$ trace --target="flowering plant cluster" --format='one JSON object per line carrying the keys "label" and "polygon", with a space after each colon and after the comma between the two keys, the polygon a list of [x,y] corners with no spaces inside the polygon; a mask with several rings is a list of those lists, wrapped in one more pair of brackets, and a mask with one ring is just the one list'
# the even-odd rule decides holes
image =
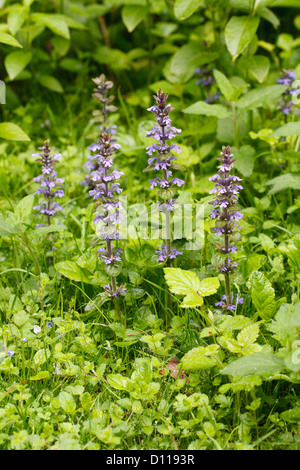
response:
{"label": "flowering plant cluster", "polygon": [[196,82],[197,85],[201,84],[207,91],[207,95],[205,101],[207,103],[212,104],[216,103],[221,93],[220,91],[214,92],[212,92],[212,87],[215,83],[215,80],[212,74],[213,70],[208,68],[204,66],[204,68],[202,68],[198,67],[195,71],[196,74],[200,77]]}
{"label": "flowering plant cluster", "polygon": [[279,104],[282,112],[285,116],[286,115],[290,114],[294,104],[292,97],[296,97],[300,92],[299,88],[294,88],[293,83],[296,79],[295,71],[291,70],[283,70],[281,76],[277,80],[277,84],[281,84],[288,87],[286,91],[282,95],[282,100]]}
{"label": "flowering plant cluster", "polygon": [[[57,177],[57,173],[54,169],[54,165],[61,159],[61,154],[55,153],[51,155],[52,148],[49,146],[50,142],[46,140],[43,146],[39,148],[40,152],[32,154],[33,157],[37,157],[37,161],[42,163],[42,173],[40,176],[33,178],[33,181],[40,183],[40,188],[34,193],[43,196],[44,202],[34,207],[33,209],[38,211],[47,217],[47,225],[51,225],[51,217],[55,215],[57,211],[61,211],[62,207],[55,201],[52,200],[55,198],[62,198],[65,192],[61,189],[56,189],[56,184],[64,184],[64,179]],[[45,224],[41,223],[37,227],[45,226]]]}
{"label": "flowering plant cluster", "polygon": [[218,243],[217,248],[221,253],[224,261],[219,267],[219,271],[224,274],[225,280],[226,295],[222,299],[222,303],[218,302],[216,305],[228,310],[233,310],[233,303],[230,288],[230,275],[238,266],[237,262],[231,259],[231,254],[236,252],[237,248],[234,242],[240,239],[239,234],[236,230],[240,230],[240,226],[236,222],[243,218],[243,214],[237,210],[237,206],[239,190],[244,188],[238,183],[243,180],[237,176],[230,174],[235,161],[231,152],[231,147],[222,146],[221,158],[216,158],[222,162],[217,173],[208,179],[216,184],[210,193],[216,195],[210,215],[211,220],[216,219],[216,226],[211,229],[216,235],[224,237],[224,243]]}
{"label": "flowering plant cluster", "polygon": [[148,160],[149,167],[145,170],[149,171],[153,170],[161,172],[161,176],[156,177],[150,181],[150,189],[156,187],[160,188],[158,195],[164,200],[159,205],[159,210],[166,214],[166,223],[167,239],[161,250],[157,250],[158,260],[163,262],[169,259],[173,259],[182,254],[176,249],[171,247],[170,213],[174,211],[175,200],[173,197],[175,194],[175,187],[181,187],[185,182],[177,177],[173,177],[172,169],[180,167],[176,163],[176,157],[170,152],[172,151],[178,154],[181,152],[179,145],[167,142],[182,132],[171,124],[171,120],[168,114],[174,109],[167,102],[168,94],[159,89],[157,93],[154,97],[156,104],[147,109],[155,115],[158,125],[153,127],[146,135],[158,142],[147,147],[147,153],[150,157]]}

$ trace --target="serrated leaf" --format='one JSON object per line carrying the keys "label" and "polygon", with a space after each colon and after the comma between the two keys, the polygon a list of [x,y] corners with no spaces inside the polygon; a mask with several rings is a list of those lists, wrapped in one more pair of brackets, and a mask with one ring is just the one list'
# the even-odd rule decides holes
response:
{"label": "serrated leaf", "polygon": [[209,104],[203,101],[198,101],[193,104],[187,108],[183,110],[183,113],[190,114],[210,116],[212,116],[216,117],[220,119],[229,117],[231,113],[225,106],[218,104]]}
{"label": "serrated leaf", "polygon": [[250,291],[251,297],[257,311],[261,318],[266,319],[270,319],[273,315],[277,304],[275,300],[275,292],[270,282],[262,272],[258,271],[253,271],[248,280],[247,285]]}
{"label": "serrated leaf", "polygon": [[17,226],[17,222],[7,218],[0,216],[0,236],[12,236],[18,233],[19,231],[19,227]]}
{"label": "serrated leaf", "polygon": [[30,139],[24,132],[20,127],[13,123],[7,122],[2,122],[4,123],[0,123],[0,138],[7,139],[5,140],[26,141],[30,141]]}
{"label": "serrated leaf", "polygon": [[241,330],[237,336],[237,340],[240,345],[244,347],[248,346],[254,343],[259,335],[259,328],[258,324],[255,324],[247,326]]}
{"label": "serrated leaf", "polygon": [[34,196],[32,195],[28,195],[23,198],[17,205],[14,212],[16,219],[24,222],[28,219],[32,211],[33,206],[34,202]]}
{"label": "serrated leaf", "polygon": [[123,376],[120,374],[110,374],[108,375],[107,376],[107,380],[109,384],[109,385],[118,390],[128,390],[129,380],[128,378]]}
{"label": "serrated leaf", "polygon": [[210,277],[202,280],[200,285],[199,294],[204,297],[207,296],[211,295],[216,293],[220,285],[219,279],[216,277]]}
{"label": "serrated leaf", "polygon": [[192,293],[185,296],[182,303],[180,305],[181,308],[190,308],[200,306],[203,304],[203,298],[199,295],[195,293]]}
{"label": "serrated leaf", "polygon": [[225,39],[226,45],[232,57],[232,60],[235,61],[245,48],[253,39],[259,25],[260,21],[259,17],[247,16],[232,16],[227,24],[225,28]]}
{"label": "serrated leaf", "polygon": [[165,278],[171,292],[175,294],[179,294],[186,295],[199,292],[200,287],[201,283],[198,277],[194,272],[190,271],[183,270],[179,268],[164,268]]}
{"label": "serrated leaf", "polygon": [[245,356],[231,363],[219,372],[224,375],[240,376],[255,375],[274,374],[284,369],[285,368],[285,364],[283,359],[270,353],[260,352]]}
{"label": "serrated leaf", "polygon": [[215,366],[218,362],[213,356],[218,352],[219,346],[217,345],[212,345],[207,347],[198,347],[194,348],[184,355],[181,361],[181,364],[184,369],[189,371],[198,370],[203,370],[211,368]]}

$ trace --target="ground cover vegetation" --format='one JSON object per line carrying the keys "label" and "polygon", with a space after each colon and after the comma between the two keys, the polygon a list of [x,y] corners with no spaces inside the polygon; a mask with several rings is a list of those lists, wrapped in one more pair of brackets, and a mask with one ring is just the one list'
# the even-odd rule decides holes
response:
{"label": "ground cover vegetation", "polygon": [[300,170],[299,166],[300,126],[300,27],[299,0],[51,0],[0,0],[1,25],[0,140],[0,449],[135,450],[298,450],[300,446],[300,298]]}

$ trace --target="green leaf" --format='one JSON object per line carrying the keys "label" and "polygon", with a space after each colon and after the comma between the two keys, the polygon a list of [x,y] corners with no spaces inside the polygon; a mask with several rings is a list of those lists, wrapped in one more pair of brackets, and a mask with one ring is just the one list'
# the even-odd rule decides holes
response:
{"label": "green leaf", "polygon": [[0,43],[1,43],[15,47],[23,48],[23,47],[14,37],[9,34],[0,31]]}
{"label": "green leaf", "polygon": [[4,123],[0,123],[0,138],[7,139],[5,140],[26,141],[30,141],[30,139],[24,132],[20,127],[13,123],[7,122],[2,122]]}
{"label": "green leaf", "polygon": [[239,376],[255,375],[274,374],[284,369],[285,367],[284,360],[281,358],[270,353],[260,352],[252,354],[243,357],[231,363],[219,372],[224,375]]}
{"label": "green leaf", "polygon": [[209,52],[205,50],[201,49],[198,42],[192,42],[185,45],[176,51],[171,61],[170,68],[170,73],[179,81],[183,83],[189,80],[195,72],[195,68],[200,66],[204,64],[210,63],[218,57],[218,53],[213,52]]}
{"label": "green leaf", "polygon": [[244,16],[240,16],[238,17],[234,16],[230,18],[230,19],[225,28],[225,39],[226,45],[232,57],[232,60],[235,61],[245,48],[253,39],[259,25],[260,20],[258,17]]}
{"label": "green leaf", "polygon": [[220,283],[218,277],[210,277],[202,280],[200,285],[199,294],[204,297],[207,296],[211,295],[216,293],[220,285]]}
{"label": "green leaf", "polygon": [[17,204],[17,205],[14,211],[14,214],[17,220],[24,222],[24,221],[28,220],[29,217],[32,211],[33,206],[34,202],[34,195],[29,195],[25,197]]}
{"label": "green leaf", "polygon": [[148,10],[148,8],[143,6],[131,5],[125,5],[122,10],[121,14],[123,23],[124,23],[128,31],[131,32],[144,20],[147,18]]}
{"label": "green leaf", "polygon": [[107,380],[109,384],[109,385],[118,390],[127,390],[128,388],[129,383],[129,379],[120,374],[110,374],[108,375],[107,376]]}
{"label": "green leaf", "polygon": [[[33,358],[33,361],[36,366],[39,366],[45,363],[47,359],[50,355],[50,351],[48,350],[45,351],[45,349],[39,349],[35,354]],[[47,351],[47,355],[46,353]]]}
{"label": "green leaf", "polygon": [[18,233],[19,231],[19,229],[15,221],[10,220],[12,219],[4,218],[4,217],[0,215],[0,236],[12,236]]}
{"label": "green leaf", "polygon": [[13,10],[9,12],[7,19],[7,23],[11,34],[14,35],[17,33],[22,26],[25,21],[29,11],[29,7],[25,6],[16,5]]}
{"label": "green leaf", "polygon": [[35,375],[31,377],[30,376],[30,381],[36,381],[44,379],[48,379],[50,376],[50,375],[49,371],[39,371],[41,372],[37,372],[39,373]]}
{"label": "green leaf", "polygon": [[189,114],[212,116],[216,117],[220,119],[228,117],[231,113],[227,110],[227,108],[222,105],[218,104],[209,104],[203,101],[198,101],[193,104],[187,108],[183,110],[184,113]]}
{"label": "green leaf", "polygon": [[247,282],[248,289],[249,288],[252,300],[259,315],[264,319],[270,319],[273,315],[276,308],[277,304],[275,300],[275,292],[270,282],[262,272],[258,271],[253,271]]}
{"label": "green leaf", "polygon": [[164,268],[165,278],[168,285],[172,293],[177,294],[185,295],[198,292],[200,288],[201,284],[199,278],[194,272],[190,271],[183,270],[179,268]]}
{"label": "green leaf", "polygon": [[191,308],[201,306],[203,303],[203,298],[199,295],[196,293],[190,293],[185,296],[183,301],[180,305],[181,308]]}
{"label": "green leaf", "polygon": [[218,364],[218,362],[213,356],[217,354],[219,347],[218,345],[211,345],[207,347],[198,347],[194,348],[184,355],[181,361],[181,364],[184,369],[189,371],[210,369],[211,368]]}
{"label": "green leaf", "polygon": [[80,282],[91,283],[90,279],[87,276],[83,270],[73,262],[69,261],[64,261],[55,265],[55,269],[69,279],[75,281]]}
{"label": "green leaf", "polygon": [[269,86],[264,86],[255,88],[248,92],[244,95],[236,102],[236,106],[244,110],[250,110],[255,109],[262,106],[267,103],[277,100],[282,94],[286,90],[286,86],[282,85],[271,85]]}
{"label": "green leaf", "polygon": [[65,391],[63,391],[59,393],[59,403],[62,409],[66,412],[70,414],[74,414],[76,410],[76,403],[72,395],[69,393]]}
{"label": "green leaf", "polygon": [[299,423],[300,421],[300,407],[298,406],[297,406],[293,408],[285,411],[280,414],[280,418],[286,421],[293,423]]}
{"label": "green leaf", "polygon": [[44,87],[52,91],[59,93],[63,93],[64,91],[62,86],[58,80],[54,77],[49,75],[41,75],[39,78],[39,83]]}
{"label": "green leaf", "polygon": [[235,91],[235,89],[232,85],[231,83],[225,75],[221,72],[216,69],[213,72],[215,79],[220,90],[226,99],[230,101]]}
{"label": "green leaf", "polygon": [[18,51],[10,53],[6,56],[4,61],[6,70],[10,79],[10,80],[14,80],[15,76],[16,77],[24,70],[31,60],[32,56],[31,52]]}
{"label": "green leaf", "polygon": [[270,189],[269,194],[274,194],[278,192],[283,190],[287,190],[289,188],[296,190],[300,190],[300,173],[295,174],[291,173],[288,173],[281,175],[272,179],[265,184],[273,186],[271,190]]}
{"label": "green leaf", "polygon": [[31,15],[32,20],[37,24],[41,24],[45,26],[50,29],[50,30],[56,34],[65,38],[65,39],[69,39],[70,38],[70,34],[68,26],[65,20],[60,17],[60,15],[51,14],[43,13],[35,13]]}
{"label": "green leaf", "polygon": [[239,149],[235,147],[232,147],[232,151],[236,160],[235,162],[235,166],[236,168],[243,176],[248,177],[252,175],[254,167],[255,162],[256,152],[254,148],[249,145],[245,145],[239,148]]}
{"label": "green leaf", "polygon": [[251,76],[253,76],[260,84],[264,81],[268,74],[270,66],[270,62],[267,56],[256,55],[251,57],[247,58],[247,67]]}
{"label": "green leaf", "polygon": [[271,135],[271,137],[285,137],[293,135],[300,135],[300,122],[290,122],[280,127],[274,131]]}
{"label": "green leaf", "polygon": [[181,21],[186,19],[189,17],[198,10],[198,8],[202,6],[204,2],[202,1],[204,0],[175,0],[174,11],[175,17],[179,20]]}

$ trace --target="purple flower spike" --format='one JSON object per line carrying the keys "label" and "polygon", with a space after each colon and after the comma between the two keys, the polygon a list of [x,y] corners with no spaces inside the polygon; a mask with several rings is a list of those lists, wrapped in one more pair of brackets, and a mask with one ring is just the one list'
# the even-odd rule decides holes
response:
{"label": "purple flower spike", "polygon": [[215,194],[215,200],[211,203],[214,208],[210,213],[210,219],[216,219],[216,226],[211,229],[214,234],[224,237],[224,243],[218,243],[216,247],[224,256],[224,262],[218,266],[219,272],[224,273],[226,293],[222,298],[222,302],[217,303],[216,305],[228,310],[235,310],[236,307],[232,301],[230,291],[230,275],[238,266],[237,262],[232,260],[230,256],[237,251],[237,246],[233,243],[234,233],[236,230],[240,230],[240,226],[235,222],[243,218],[243,214],[236,209],[240,190],[244,188],[239,184],[232,184],[243,180],[237,176],[230,174],[235,161],[230,147],[223,146],[221,154],[217,159],[221,162],[218,173],[209,179],[216,184],[210,193]]}
{"label": "purple flower spike", "polygon": [[[174,211],[174,201],[173,196],[175,191],[175,187],[180,187],[184,185],[185,181],[173,176],[172,169],[175,165],[173,162],[177,160],[173,153],[179,154],[181,150],[178,144],[168,142],[182,132],[173,126],[170,119],[169,114],[173,109],[167,102],[168,94],[159,89],[154,98],[157,104],[147,109],[154,114],[157,124],[151,130],[146,133],[147,137],[155,139],[157,143],[149,145],[146,149],[146,153],[152,157],[148,159],[148,163],[154,171],[161,171],[161,175],[150,180],[150,189],[159,188],[159,195],[164,201],[159,204],[159,210],[166,214],[166,223],[169,225],[166,232],[170,233],[170,237],[165,245],[161,249],[156,251],[158,255],[158,261],[162,262],[176,258],[181,253],[171,247],[170,213]],[[171,190],[169,192],[163,190]]]}
{"label": "purple flower spike", "polygon": [[[48,225],[51,225],[51,217],[55,215],[57,211],[61,211],[62,209],[57,202],[53,202],[54,197],[63,198],[64,196],[64,190],[60,189],[56,189],[56,184],[64,184],[64,179],[57,177],[57,173],[54,169],[54,165],[61,159],[61,154],[54,154],[51,156],[52,149],[49,145],[49,140],[44,142],[44,146],[38,149],[42,151],[31,156],[37,157],[37,161],[42,163],[42,175],[32,178],[34,182],[40,183],[40,186],[35,193],[37,195],[42,195],[46,203],[34,206],[33,209],[38,211],[42,214],[46,216]],[[44,226],[44,224],[39,224],[36,228]]]}
{"label": "purple flower spike", "polygon": [[296,79],[295,71],[291,70],[287,70],[283,69],[281,73],[281,77],[279,77],[275,83],[284,85],[288,87],[282,94],[282,98],[280,103],[278,103],[282,112],[286,116],[291,113],[294,106],[294,101],[290,97],[297,96],[300,92],[299,88],[293,88],[293,83]]}

